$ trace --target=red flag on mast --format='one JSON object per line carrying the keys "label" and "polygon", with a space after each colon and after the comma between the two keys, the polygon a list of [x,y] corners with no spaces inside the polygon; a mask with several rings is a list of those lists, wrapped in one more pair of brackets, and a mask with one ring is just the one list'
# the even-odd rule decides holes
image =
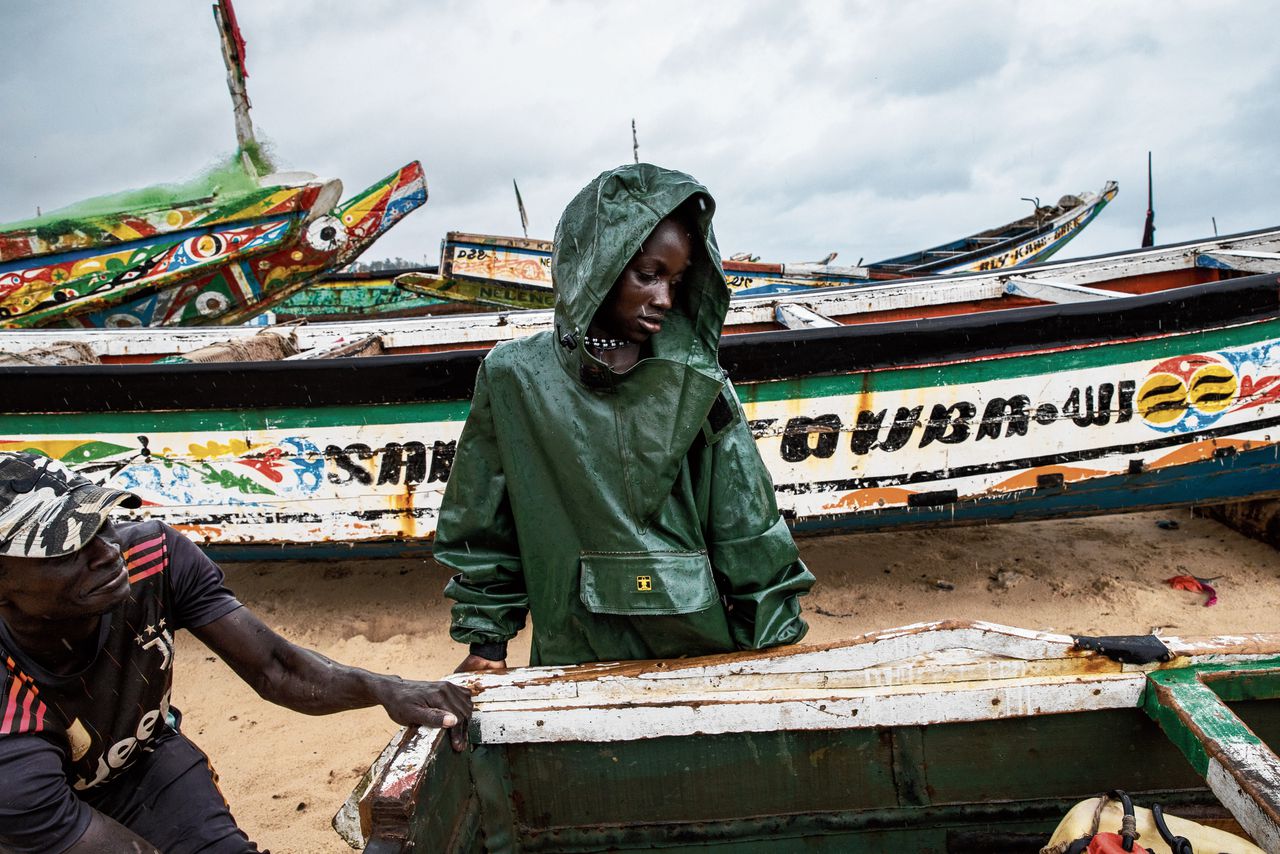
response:
{"label": "red flag on mast", "polygon": [[234,49],[234,60],[242,78],[249,77],[245,63],[246,49],[246,44],[241,34],[231,0],[217,0],[223,12],[223,18],[226,24]]}

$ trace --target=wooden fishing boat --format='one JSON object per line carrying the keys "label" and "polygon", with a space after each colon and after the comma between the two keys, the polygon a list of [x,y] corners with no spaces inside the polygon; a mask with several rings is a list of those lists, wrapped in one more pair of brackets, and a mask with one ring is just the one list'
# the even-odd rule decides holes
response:
{"label": "wooden fishing boat", "polygon": [[[1276,495],[1280,403],[1280,228],[1032,267],[732,300],[720,354],[776,486],[779,507],[799,533],[965,524],[1126,511]],[[0,367],[0,447],[37,449],[100,481],[141,494],[141,515],[161,517],[224,556],[363,547],[374,554],[428,549],[479,362],[491,344],[550,328],[545,310],[310,325],[264,333],[291,341],[292,359],[211,364],[139,364],[174,359],[218,340],[250,341],[255,329],[29,330],[6,333],[0,349],[19,354],[69,339],[105,364]],[[338,358],[377,349],[383,356]]]}
{"label": "wooden fishing boat", "polygon": [[190,199],[173,188],[154,188],[96,200],[28,222],[0,228],[0,327],[68,326],[77,327],[237,324],[268,310],[323,272],[348,264],[404,215],[425,203],[428,194],[420,163],[412,162],[336,208],[343,188],[339,181],[318,179],[310,173],[257,177],[266,165],[254,135],[245,88],[244,45],[230,0],[218,0],[214,7],[235,115],[238,150],[232,164],[196,183],[207,192]]}
{"label": "wooden fishing boat", "polygon": [[137,207],[107,214],[64,218],[58,214],[0,229],[0,327],[21,328],[45,325],[70,315],[87,313],[118,305],[140,295],[171,288],[208,276],[229,264],[248,263],[270,252],[291,251],[312,224],[331,209],[341,193],[341,183],[302,174],[265,178],[252,189]]}
{"label": "wooden fishing boat", "polygon": [[1118,193],[1118,184],[1109,180],[1098,194],[1065,195],[1053,206],[1037,206],[1033,214],[1005,225],[923,251],[887,259],[871,265],[878,273],[910,276],[995,270],[1046,260],[1082,231]]}
{"label": "wooden fishing boat", "polygon": [[304,320],[311,322],[346,321],[379,318],[409,317],[438,313],[475,310],[463,304],[437,297],[412,293],[395,285],[394,278],[404,272],[416,272],[434,275],[439,268],[433,265],[418,268],[382,271],[330,273],[310,282],[273,308],[277,322]]}
{"label": "wooden fishing boat", "polygon": [[427,202],[427,188],[421,165],[415,160],[310,223],[299,241],[252,260],[223,264],[210,273],[180,286],[167,288],[108,309],[78,314],[51,325],[85,327],[181,326],[215,324],[238,324],[285,301],[319,275],[350,263],[404,216]]}
{"label": "wooden fishing boat", "polygon": [[[937,274],[995,270],[1046,260],[1085,228],[1117,194],[1119,185],[1109,180],[1099,193],[1063,196],[1056,206],[1038,206],[1031,216],[925,250],[863,266],[847,267],[813,263],[779,264],[726,260],[723,269],[734,297],[795,293],[817,288],[834,287]],[[411,272],[397,278],[397,284],[413,293],[487,306],[528,309],[553,307],[550,263],[554,243],[545,240],[449,232],[442,246],[439,273]]]}
{"label": "wooden fishing boat", "polygon": [[[1251,634],[1213,638],[1081,638],[980,623],[942,622],[876,632],[847,642],[691,659],[518,669],[502,675],[452,675],[477,690],[467,750],[456,754],[440,730],[414,727],[395,736],[334,821],[345,839],[368,852],[583,852],[587,851],[894,852],[965,854],[1039,851],[1073,803],[1116,788],[1187,818],[1232,820],[1265,851],[1280,851],[1280,761],[1269,746],[1280,738],[1280,634]],[[1143,834],[1141,845],[1168,852],[1157,837]]]}

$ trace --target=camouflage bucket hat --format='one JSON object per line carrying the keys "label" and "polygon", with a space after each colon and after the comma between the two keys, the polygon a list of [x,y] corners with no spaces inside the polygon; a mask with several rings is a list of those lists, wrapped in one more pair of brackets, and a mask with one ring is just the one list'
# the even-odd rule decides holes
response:
{"label": "camouflage bucket hat", "polygon": [[141,499],[132,493],[99,486],[73,472],[60,462],[30,452],[0,452],[0,555],[30,558],[52,557],[73,553],[88,544],[104,523],[112,510],[119,505],[132,509],[141,506]]}

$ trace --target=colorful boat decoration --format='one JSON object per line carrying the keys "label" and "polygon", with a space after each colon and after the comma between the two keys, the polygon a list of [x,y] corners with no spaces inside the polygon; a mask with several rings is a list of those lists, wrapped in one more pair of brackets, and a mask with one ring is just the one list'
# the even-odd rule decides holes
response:
{"label": "colorful boat decoration", "polygon": [[[1280,228],[1221,238],[1002,271],[938,277],[732,301],[721,351],[787,518],[802,533],[995,522],[1230,501],[1280,493],[1280,280]],[[428,550],[479,361],[492,343],[550,328],[550,312],[513,312],[327,324],[282,329],[300,352],[285,361],[218,364],[143,364],[222,340],[248,341],[255,329],[30,330],[7,333],[3,349],[19,352],[73,337],[106,363],[86,366],[0,368],[0,448],[30,448],[63,460],[86,475],[143,495],[142,516],[161,517],[223,555],[361,546],[373,554]],[[383,356],[334,359],[376,338]]]}
{"label": "colorful boat decoration", "polygon": [[112,308],[74,316],[56,325],[87,327],[182,326],[213,324],[238,324],[286,300],[324,272],[347,265],[404,216],[427,202],[427,188],[421,165],[415,160],[313,221],[305,229],[300,240],[268,254],[219,266],[214,272],[177,287],[171,287]]}
{"label": "colorful boat decoration", "polygon": [[230,0],[217,0],[214,8],[234,111],[238,150],[233,164],[197,183],[209,191],[191,200],[164,186],[81,203],[68,212],[0,228],[0,327],[67,326],[85,328],[108,326],[135,327],[242,323],[284,300],[316,276],[349,263],[403,216],[426,202],[427,192],[421,165],[416,160],[339,206],[342,184],[303,173],[258,177],[266,165],[253,131],[245,85],[245,47]]}
{"label": "colorful boat decoration", "polygon": [[69,315],[91,312],[119,304],[144,293],[171,288],[205,276],[226,265],[255,258],[294,244],[309,224],[329,210],[342,192],[339,181],[321,181],[311,176],[284,176],[283,181],[268,175],[261,189],[79,219],[60,219],[56,214],[33,223],[0,231],[0,327],[22,328],[46,325]]}
{"label": "colorful boat decoration", "polygon": [[[550,268],[553,245],[550,241],[522,238],[449,232],[443,242],[439,272],[407,272],[395,278],[396,285],[412,293],[475,305],[519,309],[551,308],[554,304]],[[722,262],[733,296],[794,292],[819,287],[834,287],[867,283],[875,278],[868,268],[805,263],[793,264],[774,264],[731,260]]]}
{"label": "colorful boat decoration", "polygon": [[[734,297],[803,292],[815,288],[834,287],[937,274],[997,270],[1046,260],[1086,227],[1117,194],[1119,185],[1109,180],[1098,194],[1065,195],[1055,206],[1038,206],[1031,216],[923,251],[863,266],[849,267],[821,263],[775,264],[727,260],[722,264]],[[544,240],[449,232],[442,246],[439,273],[411,272],[397,278],[397,284],[414,293],[482,305],[509,308],[549,308],[554,304],[550,267],[553,242]]]}
{"label": "colorful boat decoration", "polygon": [[394,278],[405,272],[435,274],[439,269],[435,266],[410,269],[350,273],[346,272],[332,273],[312,281],[273,308],[277,322],[304,320],[309,322],[348,321],[376,318],[412,317],[433,314],[475,311],[474,307],[450,300],[412,293],[395,285]]}
{"label": "colorful boat decoration", "polygon": [[[1173,819],[1168,823],[1198,837],[1195,851],[1280,851],[1280,762],[1271,746],[1280,743],[1280,636],[1090,638],[1018,629],[985,622],[939,622],[874,632],[845,642],[677,660],[516,669],[508,673],[453,675],[475,691],[468,750],[454,752],[442,730],[410,727],[395,735],[333,822],[350,845],[371,854],[563,851],[939,852],[1066,851],[1044,847],[1074,803],[1120,788],[1142,807],[1158,803],[1171,814],[1231,825],[1233,833]],[[1140,850],[1169,851],[1153,828],[1141,836]],[[1103,830],[1120,831],[1118,803]]]}

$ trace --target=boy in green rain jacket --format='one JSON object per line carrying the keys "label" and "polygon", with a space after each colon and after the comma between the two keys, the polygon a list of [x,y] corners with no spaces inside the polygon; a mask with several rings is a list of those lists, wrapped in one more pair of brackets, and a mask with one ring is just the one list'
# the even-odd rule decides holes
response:
{"label": "boy in green rain jacket", "polygon": [[796,600],[814,583],[777,509],[771,483],[732,387],[718,364],[717,350],[729,297],[711,224],[714,204],[706,189],[688,175],[640,163],[605,172],[573,198],[557,227],[552,271],[556,290],[555,329],[496,346],[483,362],[440,512],[435,543],[435,559],[458,571],[444,592],[453,599],[451,637],[471,647],[459,671],[505,668],[506,644],[533,615],[531,665],[674,657],[774,646],[799,641],[807,631]]}

